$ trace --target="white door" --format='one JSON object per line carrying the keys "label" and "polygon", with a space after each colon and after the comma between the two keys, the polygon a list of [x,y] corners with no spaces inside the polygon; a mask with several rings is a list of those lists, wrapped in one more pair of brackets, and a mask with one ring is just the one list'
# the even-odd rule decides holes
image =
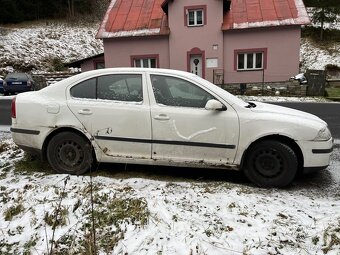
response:
{"label": "white door", "polygon": [[150,110],[146,87],[142,85],[146,75],[138,74],[111,74],[90,79],[73,86],[70,90],[70,95],[67,102],[70,109],[88,132],[90,132],[96,142],[105,155],[103,161],[109,161],[119,158],[139,158],[146,159],[151,158],[151,129]]}
{"label": "white door", "polygon": [[193,73],[201,77],[202,77],[202,55],[191,55],[190,58],[190,67],[191,73]]}
{"label": "white door", "polygon": [[150,97],[151,106],[152,136],[152,158],[156,160],[172,160],[182,162],[217,164],[232,164],[235,156],[239,133],[239,124],[237,115],[233,108],[227,105],[227,111],[218,111],[206,110],[204,107],[208,100],[216,98],[196,84],[178,77],[161,75],[151,74],[149,79],[152,86],[153,96]]}

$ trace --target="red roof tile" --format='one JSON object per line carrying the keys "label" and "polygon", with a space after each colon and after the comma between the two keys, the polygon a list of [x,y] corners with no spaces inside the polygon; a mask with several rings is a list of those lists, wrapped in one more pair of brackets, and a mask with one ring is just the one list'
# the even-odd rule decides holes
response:
{"label": "red roof tile", "polygon": [[222,30],[251,28],[256,27],[278,26],[285,25],[300,25],[309,24],[310,22],[309,18],[302,0],[231,0],[231,9],[224,16]]}
{"label": "red roof tile", "polygon": [[96,37],[99,38],[124,37],[134,36],[155,35],[169,34],[169,29],[167,23],[167,17],[161,7],[164,0],[112,0],[110,5],[105,15]]}

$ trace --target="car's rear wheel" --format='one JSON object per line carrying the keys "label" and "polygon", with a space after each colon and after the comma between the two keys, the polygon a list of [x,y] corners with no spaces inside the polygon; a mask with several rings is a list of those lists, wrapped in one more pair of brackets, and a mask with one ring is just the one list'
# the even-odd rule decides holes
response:
{"label": "car's rear wheel", "polygon": [[72,132],[63,132],[54,136],[49,142],[47,148],[47,157],[48,161],[54,170],[59,173],[74,174],[80,175],[90,170],[93,162],[92,150],[90,142],[86,139],[80,135]]}
{"label": "car's rear wheel", "polygon": [[298,166],[298,160],[296,154],[292,148],[286,144],[275,140],[265,140],[252,145],[248,152],[245,159],[244,172],[250,181],[262,187],[282,187],[286,186],[292,182],[297,172]]}

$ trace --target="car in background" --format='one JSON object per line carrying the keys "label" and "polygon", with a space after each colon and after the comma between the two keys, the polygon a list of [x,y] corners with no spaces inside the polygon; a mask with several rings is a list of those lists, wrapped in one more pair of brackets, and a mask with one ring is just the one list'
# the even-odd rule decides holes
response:
{"label": "car in background", "polygon": [[2,76],[0,76],[0,93],[3,94],[4,92],[3,87],[3,83],[4,81]]}
{"label": "car in background", "polygon": [[5,78],[4,80],[3,87],[4,92],[3,90],[4,95],[14,94],[34,90],[34,81],[30,75],[26,73],[12,72],[14,73],[8,73]]}
{"label": "car in background", "polygon": [[82,73],[53,84],[41,90],[19,94],[12,100],[12,122],[11,131],[14,142],[21,148],[29,152],[41,154],[58,173],[74,174],[79,175],[90,170],[94,162],[143,164],[242,170],[251,181],[260,186],[271,187],[282,187],[290,184],[298,173],[307,172],[324,169],[329,165],[334,143],[326,122],[311,114],[287,108],[259,102],[245,102],[217,86],[192,73],[174,70],[147,68],[109,68]]}

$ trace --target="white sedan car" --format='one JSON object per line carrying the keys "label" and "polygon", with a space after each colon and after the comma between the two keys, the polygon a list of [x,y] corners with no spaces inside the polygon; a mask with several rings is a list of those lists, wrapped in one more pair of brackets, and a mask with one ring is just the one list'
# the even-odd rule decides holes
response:
{"label": "white sedan car", "polygon": [[160,69],[117,68],[92,71],[77,75],[54,84],[39,91],[23,93],[14,98],[12,104],[12,125],[11,130],[14,141],[21,148],[32,153],[36,152],[43,156],[58,173],[82,174],[88,171],[94,162],[112,162],[197,167],[243,170],[246,176],[257,185],[269,187],[282,187],[291,183],[297,173],[326,168],[329,164],[333,145],[332,137],[326,123],[314,115],[286,108],[263,103],[245,102],[203,79],[193,74],[180,71]]}

